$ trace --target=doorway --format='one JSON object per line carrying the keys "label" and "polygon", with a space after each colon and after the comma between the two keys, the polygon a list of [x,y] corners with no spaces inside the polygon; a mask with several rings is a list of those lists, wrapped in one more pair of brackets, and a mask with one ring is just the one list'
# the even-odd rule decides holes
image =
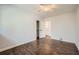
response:
{"label": "doorway", "polygon": [[36,24],[37,30],[36,28],[37,32],[37,39],[42,38],[44,38],[46,35],[51,36],[51,21],[49,20],[38,20],[37,22],[36,20]]}

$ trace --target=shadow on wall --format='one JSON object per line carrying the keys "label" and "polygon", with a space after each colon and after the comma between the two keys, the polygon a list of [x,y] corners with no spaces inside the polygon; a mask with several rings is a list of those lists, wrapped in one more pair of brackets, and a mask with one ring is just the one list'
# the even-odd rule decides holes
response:
{"label": "shadow on wall", "polygon": [[7,38],[0,34],[0,52],[10,48],[15,45],[16,42]]}

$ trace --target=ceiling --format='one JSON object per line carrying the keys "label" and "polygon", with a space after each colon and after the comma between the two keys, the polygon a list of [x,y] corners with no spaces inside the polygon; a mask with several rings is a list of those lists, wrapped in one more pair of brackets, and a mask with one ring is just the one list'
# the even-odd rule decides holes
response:
{"label": "ceiling", "polygon": [[15,4],[17,5],[13,5],[27,12],[36,14],[39,18],[44,18],[57,15],[64,13],[71,12],[71,11],[75,11],[77,7],[77,4],[56,4],[57,8],[52,9],[51,11],[43,12],[39,12],[39,4]]}

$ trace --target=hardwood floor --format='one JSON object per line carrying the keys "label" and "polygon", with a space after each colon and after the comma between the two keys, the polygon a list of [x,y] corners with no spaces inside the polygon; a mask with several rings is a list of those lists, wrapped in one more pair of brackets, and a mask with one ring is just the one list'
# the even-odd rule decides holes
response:
{"label": "hardwood floor", "polygon": [[74,43],[71,43],[57,40],[51,39],[43,39],[45,38],[41,39],[38,41],[36,40],[28,43],[14,48],[1,52],[0,51],[0,55],[78,55],[78,50]]}

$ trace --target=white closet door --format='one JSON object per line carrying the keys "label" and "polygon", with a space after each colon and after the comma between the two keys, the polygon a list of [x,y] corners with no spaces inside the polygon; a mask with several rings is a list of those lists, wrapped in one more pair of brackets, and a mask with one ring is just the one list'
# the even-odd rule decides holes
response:
{"label": "white closet door", "polygon": [[49,20],[41,20],[40,23],[40,38],[46,37],[44,36],[47,35],[51,36],[51,21]]}

